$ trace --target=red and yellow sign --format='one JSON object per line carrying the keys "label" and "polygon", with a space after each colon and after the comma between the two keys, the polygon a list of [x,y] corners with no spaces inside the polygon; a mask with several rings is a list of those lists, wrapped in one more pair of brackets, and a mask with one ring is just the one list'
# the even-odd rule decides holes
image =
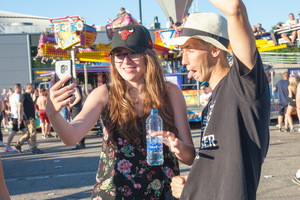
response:
{"label": "red and yellow sign", "polygon": [[78,44],[79,46],[83,46],[87,47],[92,45],[94,42],[96,38],[97,34],[96,29],[92,26],[87,25],[85,24],[85,20],[80,18],[79,16],[72,16],[70,18],[69,16],[65,17],[52,19],[50,19],[51,25],[50,24],[51,30],[55,35],[55,37],[58,47],[64,50],[70,47]]}
{"label": "red and yellow sign", "polygon": [[63,49],[66,49],[80,42],[80,38],[77,32],[83,29],[83,20],[81,20],[79,16],[74,16],[70,17],[68,16],[66,17],[60,18],[50,19],[51,24],[50,27],[51,27],[51,31],[55,34],[55,37],[59,47]]}

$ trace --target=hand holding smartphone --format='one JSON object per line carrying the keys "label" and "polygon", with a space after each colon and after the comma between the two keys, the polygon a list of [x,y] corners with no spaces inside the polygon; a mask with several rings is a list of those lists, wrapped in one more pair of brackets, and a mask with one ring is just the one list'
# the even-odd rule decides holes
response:
{"label": "hand holding smartphone", "polygon": [[[57,61],[55,64],[55,82],[57,82],[62,79],[69,75],[73,76],[72,75],[72,61],[70,60],[65,60],[63,61]],[[72,82],[72,78],[69,80],[60,87],[63,87],[67,85],[70,85]]]}

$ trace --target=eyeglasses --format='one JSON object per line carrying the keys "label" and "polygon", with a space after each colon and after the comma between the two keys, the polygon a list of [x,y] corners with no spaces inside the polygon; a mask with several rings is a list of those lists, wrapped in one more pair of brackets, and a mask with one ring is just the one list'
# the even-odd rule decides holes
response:
{"label": "eyeglasses", "polygon": [[127,53],[115,53],[113,54],[113,58],[115,63],[122,63],[124,60],[126,55],[131,61],[137,61],[141,59],[141,55],[142,55],[141,53],[131,52]]}

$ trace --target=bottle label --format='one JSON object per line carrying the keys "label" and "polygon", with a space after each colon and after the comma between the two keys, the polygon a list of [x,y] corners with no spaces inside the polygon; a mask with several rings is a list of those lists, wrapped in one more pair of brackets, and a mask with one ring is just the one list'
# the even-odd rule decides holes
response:
{"label": "bottle label", "polygon": [[153,152],[162,151],[163,147],[163,143],[159,142],[148,142],[147,145],[147,150]]}

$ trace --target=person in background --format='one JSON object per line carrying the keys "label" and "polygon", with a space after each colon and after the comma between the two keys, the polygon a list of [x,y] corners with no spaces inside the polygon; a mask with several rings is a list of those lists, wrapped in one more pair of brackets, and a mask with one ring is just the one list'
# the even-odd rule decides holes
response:
{"label": "person in background", "polygon": [[6,101],[5,102],[5,112],[7,119],[7,123],[5,123],[9,125],[4,129],[7,133],[8,129],[6,128],[10,127],[11,128],[12,126],[11,113],[10,98],[13,93],[11,88],[9,88],[8,91],[8,97]]}
{"label": "person in background", "polygon": [[[163,74],[164,70],[154,49],[149,31],[145,27],[138,25],[127,25],[114,34],[112,41],[110,73],[110,83],[99,86],[89,94],[81,112],[69,124],[59,113],[60,109],[72,102],[76,97],[68,97],[75,92],[75,84],[60,88],[71,76],[59,81],[50,88],[46,110],[54,129],[65,144],[72,145],[81,140],[95,124],[102,115],[104,126],[104,133],[102,149],[95,186],[92,192],[92,199],[164,199],[164,193],[169,189],[171,177],[179,174],[179,167],[178,160],[189,165],[193,163],[195,152],[187,118],[187,111],[185,101],[181,90],[174,84],[165,81]],[[162,166],[149,166],[146,161],[146,120],[152,108],[157,109],[163,120],[164,148],[164,162]],[[56,81],[52,80],[52,84]]]}
{"label": "person in background", "polygon": [[254,34],[256,37],[256,39],[262,38],[267,32],[266,32],[264,28],[263,29],[261,23],[259,23],[258,22],[257,26],[256,30],[257,28],[256,34]]}
{"label": "person in background", "polygon": [[257,34],[257,29],[255,25],[254,26],[253,24],[252,29],[255,37]]}
{"label": "person in background", "polygon": [[204,85],[203,84],[200,88],[200,89],[202,93],[200,96],[200,104],[204,107],[206,106],[209,101],[210,95],[211,97],[211,92],[207,92],[206,86]]}
{"label": "person in background", "polygon": [[14,93],[10,96],[9,100],[11,109],[11,113],[12,129],[9,135],[8,134],[7,142],[6,146],[4,150],[7,152],[15,151],[16,150],[12,149],[10,145],[16,133],[20,130],[24,133],[22,134],[25,135],[27,131],[26,126],[25,128],[23,121],[19,122],[19,117],[18,106],[20,99],[21,88],[21,84],[18,83],[14,85]]}
{"label": "person in background", "polygon": [[[72,116],[72,120],[79,114],[82,108],[83,103],[82,99],[83,100],[82,90],[80,86],[76,84],[74,96],[75,98],[73,102],[69,104],[69,106],[71,110]],[[77,150],[84,149],[85,147],[85,137],[83,137],[72,150]],[[73,81],[77,84],[78,83],[77,80],[75,80]]]}
{"label": "person in background", "polygon": [[110,23],[119,18],[123,16],[127,13],[126,9],[123,7],[121,7],[119,13],[117,14],[115,19],[113,20],[112,21],[109,17],[107,20],[108,23]]}
{"label": "person in background", "polygon": [[1,153],[0,156],[0,199],[3,200],[10,200],[9,192],[8,191],[5,183],[3,170],[2,166],[1,157]]}
{"label": "person in background", "polygon": [[31,139],[32,153],[35,154],[39,154],[43,153],[43,151],[37,148],[36,135],[36,127],[35,110],[33,101],[31,95],[33,93],[34,87],[31,83],[26,84],[26,88],[25,92],[20,96],[20,99],[18,103],[18,123],[23,124],[25,125],[27,129],[27,133],[23,135],[24,136],[20,138],[15,146],[19,153],[23,153],[22,152],[21,148],[24,143],[25,142],[30,140],[28,139]]}
{"label": "person in background", "polygon": [[[278,127],[280,132],[283,132],[282,125],[284,117],[287,107],[289,103],[289,92],[288,90],[289,82],[288,80],[289,76],[287,71],[283,73],[283,79],[279,80],[275,85],[273,88],[273,91],[278,93]],[[286,118],[285,121],[285,131],[288,132],[288,123]]]}
{"label": "person in background", "polygon": [[286,118],[287,124],[288,122],[290,132],[293,133],[295,132],[293,122],[292,116],[292,112],[295,110],[296,106],[296,95],[298,82],[296,77],[294,76],[290,76],[289,79],[288,92],[289,102],[287,107],[285,116]]}
{"label": "person in background", "polygon": [[3,140],[3,136],[1,128],[1,123],[4,115],[3,114],[4,108],[5,110],[4,97],[3,99],[1,95],[0,100],[0,146],[4,146]]}
{"label": "person in background", "polygon": [[13,89],[11,88],[9,88],[8,91],[9,99],[13,93]]}
{"label": "person in background", "polygon": [[123,7],[121,7],[119,12],[116,17],[117,18],[118,18],[126,14],[126,9]]}
{"label": "person in background", "polygon": [[41,93],[37,99],[36,103],[39,109],[39,116],[41,121],[42,137],[43,139],[48,138],[50,138],[54,137],[51,133],[51,124],[49,118],[47,117],[45,109],[46,109],[47,95],[47,90],[45,89],[41,89]]}
{"label": "person in background", "polygon": [[[290,33],[283,33],[282,32],[281,37],[288,42],[287,46],[289,47],[293,46],[295,41],[296,41],[297,35],[297,31],[293,31]],[[297,20],[294,18],[294,14],[292,13],[290,13],[289,16],[289,20],[287,20],[285,24],[281,25],[277,24],[276,27],[282,29],[283,31],[286,27],[287,28],[294,26],[298,24]],[[292,37],[290,40],[290,36]]]}
{"label": "person in background", "polygon": [[5,106],[2,112],[2,119],[3,117],[2,121],[3,127],[4,129],[8,128],[6,127],[7,121],[7,115],[5,111],[6,109],[6,103],[8,100],[8,96],[9,98],[7,91],[7,89],[5,88],[3,88],[3,91],[1,95],[3,102]]}
{"label": "person in background", "polygon": [[182,31],[182,29],[183,27],[186,22],[186,21],[188,18],[190,14],[188,13],[183,17],[182,22],[183,23],[177,22],[174,24],[173,23],[173,27],[180,35]]}
{"label": "person in background", "polygon": [[[209,0],[212,4],[226,15],[227,20],[220,15],[213,13],[192,13],[183,28],[182,35],[174,39],[173,45],[179,45],[182,52],[182,64],[186,66],[189,72],[188,77],[193,78],[199,82],[207,81],[212,90],[212,94],[209,102],[202,112],[200,147],[197,153],[188,177],[177,176],[173,178],[171,184],[173,196],[182,200],[252,200],[256,199],[256,194],[261,174],[262,165],[267,154],[269,142],[270,104],[270,94],[268,81],[260,55],[256,47],[255,38],[249,22],[245,5],[241,0]],[[232,55],[232,66],[226,57]],[[230,41],[232,52],[227,49]]]}

